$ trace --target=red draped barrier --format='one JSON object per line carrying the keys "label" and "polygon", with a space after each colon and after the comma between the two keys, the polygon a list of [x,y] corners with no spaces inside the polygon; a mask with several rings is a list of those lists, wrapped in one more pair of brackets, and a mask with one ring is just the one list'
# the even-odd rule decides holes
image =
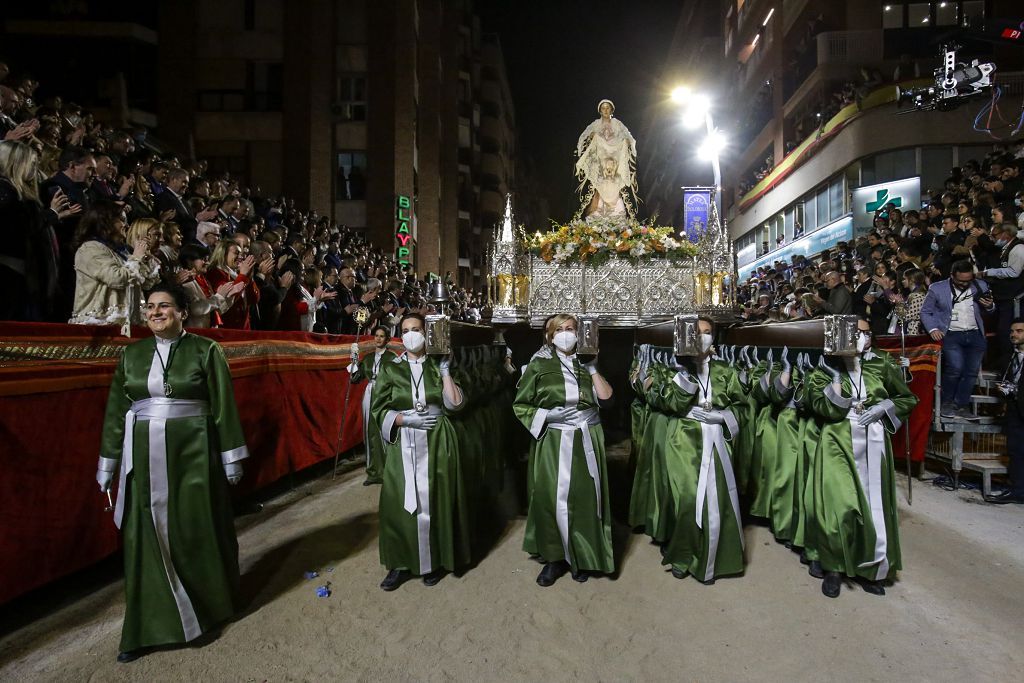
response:
{"label": "red draped barrier", "polygon": [[[0,603],[99,561],[117,551],[120,539],[94,479],[107,394],[118,356],[125,345],[133,340],[119,336],[117,328],[44,324],[0,323],[0,498]],[[224,348],[232,373],[235,396],[251,458],[245,462],[245,475],[237,491],[246,494],[357,445],[362,440],[360,406],[365,384],[353,386],[341,430],[343,401],[348,381],[349,348],[355,338],[290,332],[242,332],[227,330],[196,330],[198,334],[217,340]],[[132,331],[138,337],[150,334],[143,327]]]}
{"label": "red draped barrier", "polygon": [[[925,458],[925,451],[931,426],[937,365],[941,350],[941,345],[924,335],[906,337],[906,355],[910,358],[912,378],[909,386],[919,401],[912,413],[909,421],[896,432],[891,441],[894,456],[899,460],[905,459],[905,430],[910,429],[910,448],[911,460],[915,462],[923,462]],[[898,356],[901,350],[900,337],[883,336],[876,338],[875,343],[877,347]]]}

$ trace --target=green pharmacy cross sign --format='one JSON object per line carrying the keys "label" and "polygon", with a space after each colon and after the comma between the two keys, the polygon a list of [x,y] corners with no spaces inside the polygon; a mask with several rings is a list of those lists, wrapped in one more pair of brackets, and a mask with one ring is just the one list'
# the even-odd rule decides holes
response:
{"label": "green pharmacy cross sign", "polygon": [[865,208],[867,213],[874,213],[890,202],[897,208],[901,207],[902,203],[902,197],[894,197],[890,201],[888,189],[876,190],[876,201],[870,201],[866,203]]}

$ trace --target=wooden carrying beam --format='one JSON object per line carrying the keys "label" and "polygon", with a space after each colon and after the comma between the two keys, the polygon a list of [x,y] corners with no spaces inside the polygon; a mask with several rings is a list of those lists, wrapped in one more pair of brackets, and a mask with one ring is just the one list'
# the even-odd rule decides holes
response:
{"label": "wooden carrying beam", "polygon": [[[824,344],[824,321],[820,319],[786,322],[777,322],[749,325],[737,325],[720,328],[717,343],[741,346],[745,345],[780,348],[786,346],[792,349],[822,349]],[[673,348],[673,321],[666,321],[659,323],[637,328],[634,335],[635,344],[651,344],[656,346]]]}

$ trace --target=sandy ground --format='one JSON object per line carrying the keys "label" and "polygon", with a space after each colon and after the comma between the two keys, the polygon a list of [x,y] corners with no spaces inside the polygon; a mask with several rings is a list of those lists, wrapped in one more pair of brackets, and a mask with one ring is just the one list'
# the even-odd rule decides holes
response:
{"label": "sandy ground", "polygon": [[[0,681],[252,681],[333,680],[402,681],[670,680],[674,681],[823,679],[850,681],[1014,679],[1024,665],[1021,637],[1024,630],[1024,506],[986,506],[974,492],[950,493],[916,482],[913,507],[903,504],[901,526],[905,571],[883,599],[847,584],[838,600],[827,600],[791,552],[776,544],[764,527],[747,527],[748,568],[745,576],[704,586],[690,579],[678,581],[660,567],[657,549],[617,524],[616,535],[619,576],[577,584],[567,577],[545,590],[534,583],[539,567],[520,550],[524,520],[513,516],[493,549],[474,569],[429,588],[416,580],[387,595],[377,587],[384,574],[377,557],[376,487],[363,487],[359,469],[333,481],[321,477],[269,502],[261,513],[241,518],[240,544],[247,610],[216,638],[197,646],[153,653],[127,666],[115,663],[123,606],[121,581],[114,581],[0,639]],[[625,470],[621,448],[609,453],[613,481]],[[333,596],[318,599],[314,588],[330,580]],[[619,489],[614,501],[619,518],[626,500]],[[308,582],[302,574],[314,568],[322,577]]]}

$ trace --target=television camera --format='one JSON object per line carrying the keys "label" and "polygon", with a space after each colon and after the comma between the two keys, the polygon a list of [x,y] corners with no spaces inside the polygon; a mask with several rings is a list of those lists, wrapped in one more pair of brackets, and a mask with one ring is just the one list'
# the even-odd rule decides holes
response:
{"label": "television camera", "polygon": [[957,52],[961,46],[956,44],[946,44],[942,46],[943,66],[934,70],[935,84],[918,88],[906,89],[898,88],[897,106],[901,107],[905,104],[911,104],[913,108],[902,112],[934,110],[947,111],[953,109],[968,99],[989,92],[992,86],[991,75],[996,71],[996,65],[990,62],[982,63],[976,58],[969,64],[957,62]]}

